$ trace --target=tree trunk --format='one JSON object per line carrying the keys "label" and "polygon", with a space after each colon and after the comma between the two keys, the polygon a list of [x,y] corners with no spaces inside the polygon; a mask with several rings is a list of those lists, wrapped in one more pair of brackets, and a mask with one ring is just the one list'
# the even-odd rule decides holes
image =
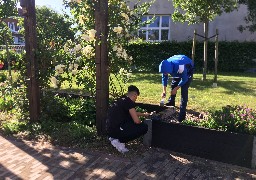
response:
{"label": "tree trunk", "polygon": [[207,61],[208,55],[207,57],[208,42],[208,30],[209,22],[208,20],[204,22],[204,61],[203,76],[203,81],[207,80],[206,79],[207,67]]}
{"label": "tree trunk", "polygon": [[39,120],[40,108],[40,93],[38,81],[38,63],[36,57],[36,49],[37,45],[36,34],[36,23],[35,4],[35,0],[27,0],[25,8],[27,9],[27,13],[25,17],[24,16],[25,36],[25,47],[26,51],[27,69],[27,74],[28,78],[27,82],[28,86],[28,94],[29,106],[30,120],[31,122],[35,122]]}
{"label": "tree trunk", "polygon": [[108,61],[107,40],[108,30],[107,26],[108,22],[108,0],[98,0],[96,1],[95,2],[95,18],[96,38],[97,38],[96,43],[96,50],[95,48],[96,54],[96,122],[97,134],[100,135],[105,135],[106,133],[106,121],[109,99],[109,65]]}

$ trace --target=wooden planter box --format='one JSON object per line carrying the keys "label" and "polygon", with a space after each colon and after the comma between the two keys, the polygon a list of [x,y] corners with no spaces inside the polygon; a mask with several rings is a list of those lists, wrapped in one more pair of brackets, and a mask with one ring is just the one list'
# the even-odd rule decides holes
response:
{"label": "wooden planter box", "polygon": [[[153,120],[148,119],[147,123],[149,126],[149,130],[145,137],[152,138],[149,142],[151,146],[166,149],[173,151],[196,156],[204,158],[218,161],[250,168],[256,168],[256,139],[254,136],[221,131],[214,130],[203,128],[184,125],[179,124],[175,123],[169,123],[161,121]],[[149,106],[151,105],[143,105],[144,109],[150,109],[157,105]],[[157,110],[160,111],[162,107]]]}
{"label": "wooden planter box", "polygon": [[152,121],[152,146],[166,149],[187,154],[218,161],[250,168],[255,168],[256,144],[255,137],[250,135],[239,134],[208,129],[177,124],[158,121]]}

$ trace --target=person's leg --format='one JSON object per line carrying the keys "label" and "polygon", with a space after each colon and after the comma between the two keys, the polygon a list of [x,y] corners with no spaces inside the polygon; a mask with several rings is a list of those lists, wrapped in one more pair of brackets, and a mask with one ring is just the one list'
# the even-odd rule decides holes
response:
{"label": "person's leg", "polygon": [[121,133],[119,139],[120,142],[122,143],[126,143],[133,140],[138,138],[143,135],[147,133],[148,129],[148,125],[144,123],[138,124],[133,123],[135,122],[131,122],[124,124],[122,127]]}
{"label": "person's leg", "polygon": [[181,87],[181,97],[180,108],[179,119],[178,117],[179,122],[183,121],[185,119],[186,115],[186,110],[188,99],[188,91],[192,78],[189,78],[187,82]]}
{"label": "person's leg", "polygon": [[129,151],[125,146],[125,144],[120,142],[119,139],[121,139],[123,132],[121,129],[116,129],[115,131],[111,131],[108,135],[109,135],[109,139],[111,143],[119,152],[124,153]]}
{"label": "person's leg", "polygon": [[[170,96],[167,103],[165,104],[168,106],[175,106],[175,102],[176,94],[174,95],[170,95]],[[172,78],[171,86],[171,90],[172,90],[179,85],[177,84],[179,83],[181,78]]]}

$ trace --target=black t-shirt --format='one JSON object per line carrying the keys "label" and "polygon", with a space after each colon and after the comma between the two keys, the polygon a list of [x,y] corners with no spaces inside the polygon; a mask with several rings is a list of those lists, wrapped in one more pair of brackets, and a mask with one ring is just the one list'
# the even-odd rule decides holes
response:
{"label": "black t-shirt", "polygon": [[119,129],[122,125],[128,121],[133,121],[131,116],[129,112],[130,109],[135,108],[135,102],[130,99],[129,97],[125,96],[123,96],[113,103],[109,109],[108,114],[109,126],[108,124],[109,130],[110,131],[115,131]]}

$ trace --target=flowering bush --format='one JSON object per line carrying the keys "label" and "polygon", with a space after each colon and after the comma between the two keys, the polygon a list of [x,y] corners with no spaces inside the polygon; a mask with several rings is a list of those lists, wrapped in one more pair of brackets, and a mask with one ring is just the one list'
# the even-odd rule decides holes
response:
{"label": "flowering bush", "polygon": [[202,117],[196,118],[192,116],[187,116],[186,120],[182,122],[182,124],[205,127],[207,128],[232,132],[233,132],[256,135],[256,110],[248,107],[244,105],[244,106],[237,105],[235,106],[229,106],[229,105],[224,107],[220,110],[218,110],[214,112],[210,112]]}
{"label": "flowering bush", "polygon": [[[143,3],[139,0],[138,1],[134,9],[130,9],[127,2],[120,0],[109,0],[108,5],[108,11],[109,15],[108,20],[108,49],[109,71],[117,77],[110,78],[110,89],[116,92],[112,95],[117,95],[124,94],[125,87],[118,88],[121,86],[125,86],[124,81],[127,83],[128,73],[119,73],[122,68],[128,71],[132,64],[133,57],[129,56],[125,48],[124,48],[133,37],[137,30],[142,25],[141,18],[148,10],[150,6],[150,3]],[[95,8],[94,2],[90,0],[72,0],[70,1],[64,1],[66,5],[70,7],[74,20],[75,27],[73,27],[77,32],[75,41],[68,40],[63,48],[64,55],[71,58],[65,58],[66,61],[59,62],[57,63],[67,65],[71,63],[77,63],[80,69],[73,75],[76,77],[76,83],[79,85],[83,85],[84,90],[88,91],[94,96],[96,92],[96,74],[95,51],[96,36],[94,12]],[[120,81],[118,85],[112,82],[116,80]],[[75,78],[70,78],[71,82]]]}
{"label": "flowering bush", "polygon": [[234,132],[244,133],[251,134],[255,134],[256,136],[256,110],[253,109],[246,106],[242,106],[238,105],[233,107],[231,106],[227,106],[222,108],[222,110],[216,111],[216,112],[212,114],[212,118],[216,121],[216,123],[219,127],[222,130]]}

